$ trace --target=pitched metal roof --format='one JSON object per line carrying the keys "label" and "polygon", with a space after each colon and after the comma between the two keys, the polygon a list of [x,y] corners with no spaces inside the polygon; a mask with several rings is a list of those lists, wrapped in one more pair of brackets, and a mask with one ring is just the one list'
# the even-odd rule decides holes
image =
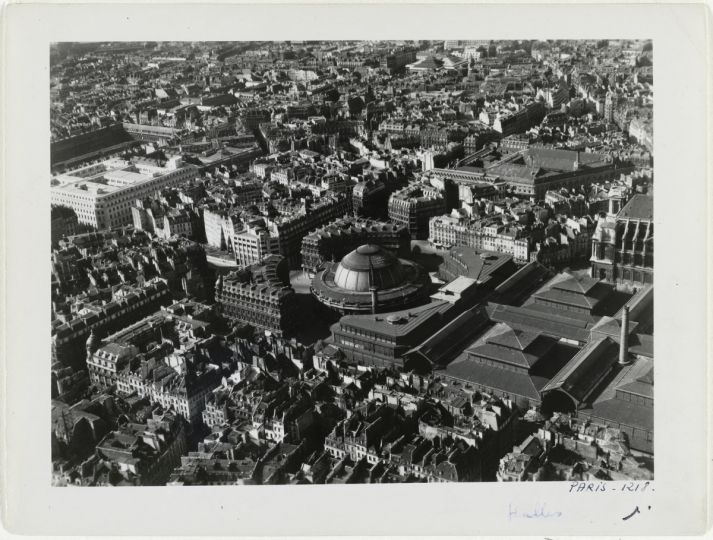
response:
{"label": "pitched metal roof", "polygon": [[540,400],[540,394],[538,390],[546,383],[546,379],[529,375],[527,373],[508,370],[480,363],[464,354],[446,367],[446,375],[458,379],[467,381],[511,394],[536,400]]}
{"label": "pitched metal roof", "polygon": [[550,336],[584,342],[590,338],[590,329],[592,325],[591,321],[562,316],[558,314],[534,311],[529,309],[499,304],[488,303],[487,311],[492,321],[507,323],[511,326],[536,331]]}
{"label": "pitched metal roof", "polygon": [[505,324],[501,323],[495,327],[499,329],[486,338],[486,342],[492,344],[517,350],[524,351],[541,335],[539,333],[515,329]]}
{"label": "pitched metal roof", "polygon": [[634,219],[651,220],[653,217],[653,196],[641,194],[636,194],[621,210],[617,215],[617,219]]}
{"label": "pitched metal roof", "polygon": [[580,403],[584,402],[606,374],[618,358],[617,352],[618,348],[616,343],[608,337],[602,337],[589,342],[552,378],[541,391],[546,392],[556,390],[562,390]]}

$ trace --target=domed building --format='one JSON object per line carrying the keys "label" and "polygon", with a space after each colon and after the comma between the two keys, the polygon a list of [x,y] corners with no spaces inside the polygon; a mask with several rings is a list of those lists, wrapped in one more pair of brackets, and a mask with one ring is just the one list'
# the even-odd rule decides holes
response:
{"label": "domed building", "polygon": [[374,313],[398,310],[424,302],[428,297],[431,287],[431,281],[427,272],[416,263],[396,257],[393,253],[374,244],[366,244],[357,248],[342,258],[341,262],[328,264],[325,269],[317,273],[312,282],[311,289],[313,294],[321,303],[343,313]]}

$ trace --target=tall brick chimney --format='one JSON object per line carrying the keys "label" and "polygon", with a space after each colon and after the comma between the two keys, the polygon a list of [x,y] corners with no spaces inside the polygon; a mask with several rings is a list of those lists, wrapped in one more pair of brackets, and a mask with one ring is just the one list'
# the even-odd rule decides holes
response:
{"label": "tall brick chimney", "polygon": [[625,365],[629,363],[629,356],[628,352],[629,346],[628,340],[629,340],[629,306],[624,306],[621,322],[620,351],[619,349],[619,365]]}

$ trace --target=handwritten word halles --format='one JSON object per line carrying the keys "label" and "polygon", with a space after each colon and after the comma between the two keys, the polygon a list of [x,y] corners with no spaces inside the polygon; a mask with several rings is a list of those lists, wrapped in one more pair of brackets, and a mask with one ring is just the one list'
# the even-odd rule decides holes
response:
{"label": "handwritten word halles", "polygon": [[562,512],[558,511],[551,511],[547,509],[546,503],[536,503],[531,510],[528,506],[527,511],[520,511],[517,506],[513,506],[513,504],[509,502],[508,515],[508,519],[511,520],[518,518],[533,519],[539,519],[558,518],[562,516]]}

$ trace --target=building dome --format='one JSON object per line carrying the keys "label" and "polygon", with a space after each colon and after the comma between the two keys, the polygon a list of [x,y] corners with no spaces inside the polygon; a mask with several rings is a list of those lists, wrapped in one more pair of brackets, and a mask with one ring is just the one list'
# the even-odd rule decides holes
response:
{"label": "building dome", "polygon": [[338,265],[334,275],[334,283],[339,287],[346,290],[358,292],[368,292],[373,285],[379,290],[390,289],[402,284],[404,277],[404,271],[398,258],[388,251],[383,249],[379,246],[371,244],[367,244],[359,247],[346,255]]}
{"label": "building dome", "polygon": [[404,259],[400,259],[389,251],[377,245],[365,244],[345,255],[339,263],[327,263],[326,268],[313,277],[311,291],[321,303],[342,313],[379,313],[416,305],[427,300],[431,286],[431,280],[427,272],[417,263]]}

